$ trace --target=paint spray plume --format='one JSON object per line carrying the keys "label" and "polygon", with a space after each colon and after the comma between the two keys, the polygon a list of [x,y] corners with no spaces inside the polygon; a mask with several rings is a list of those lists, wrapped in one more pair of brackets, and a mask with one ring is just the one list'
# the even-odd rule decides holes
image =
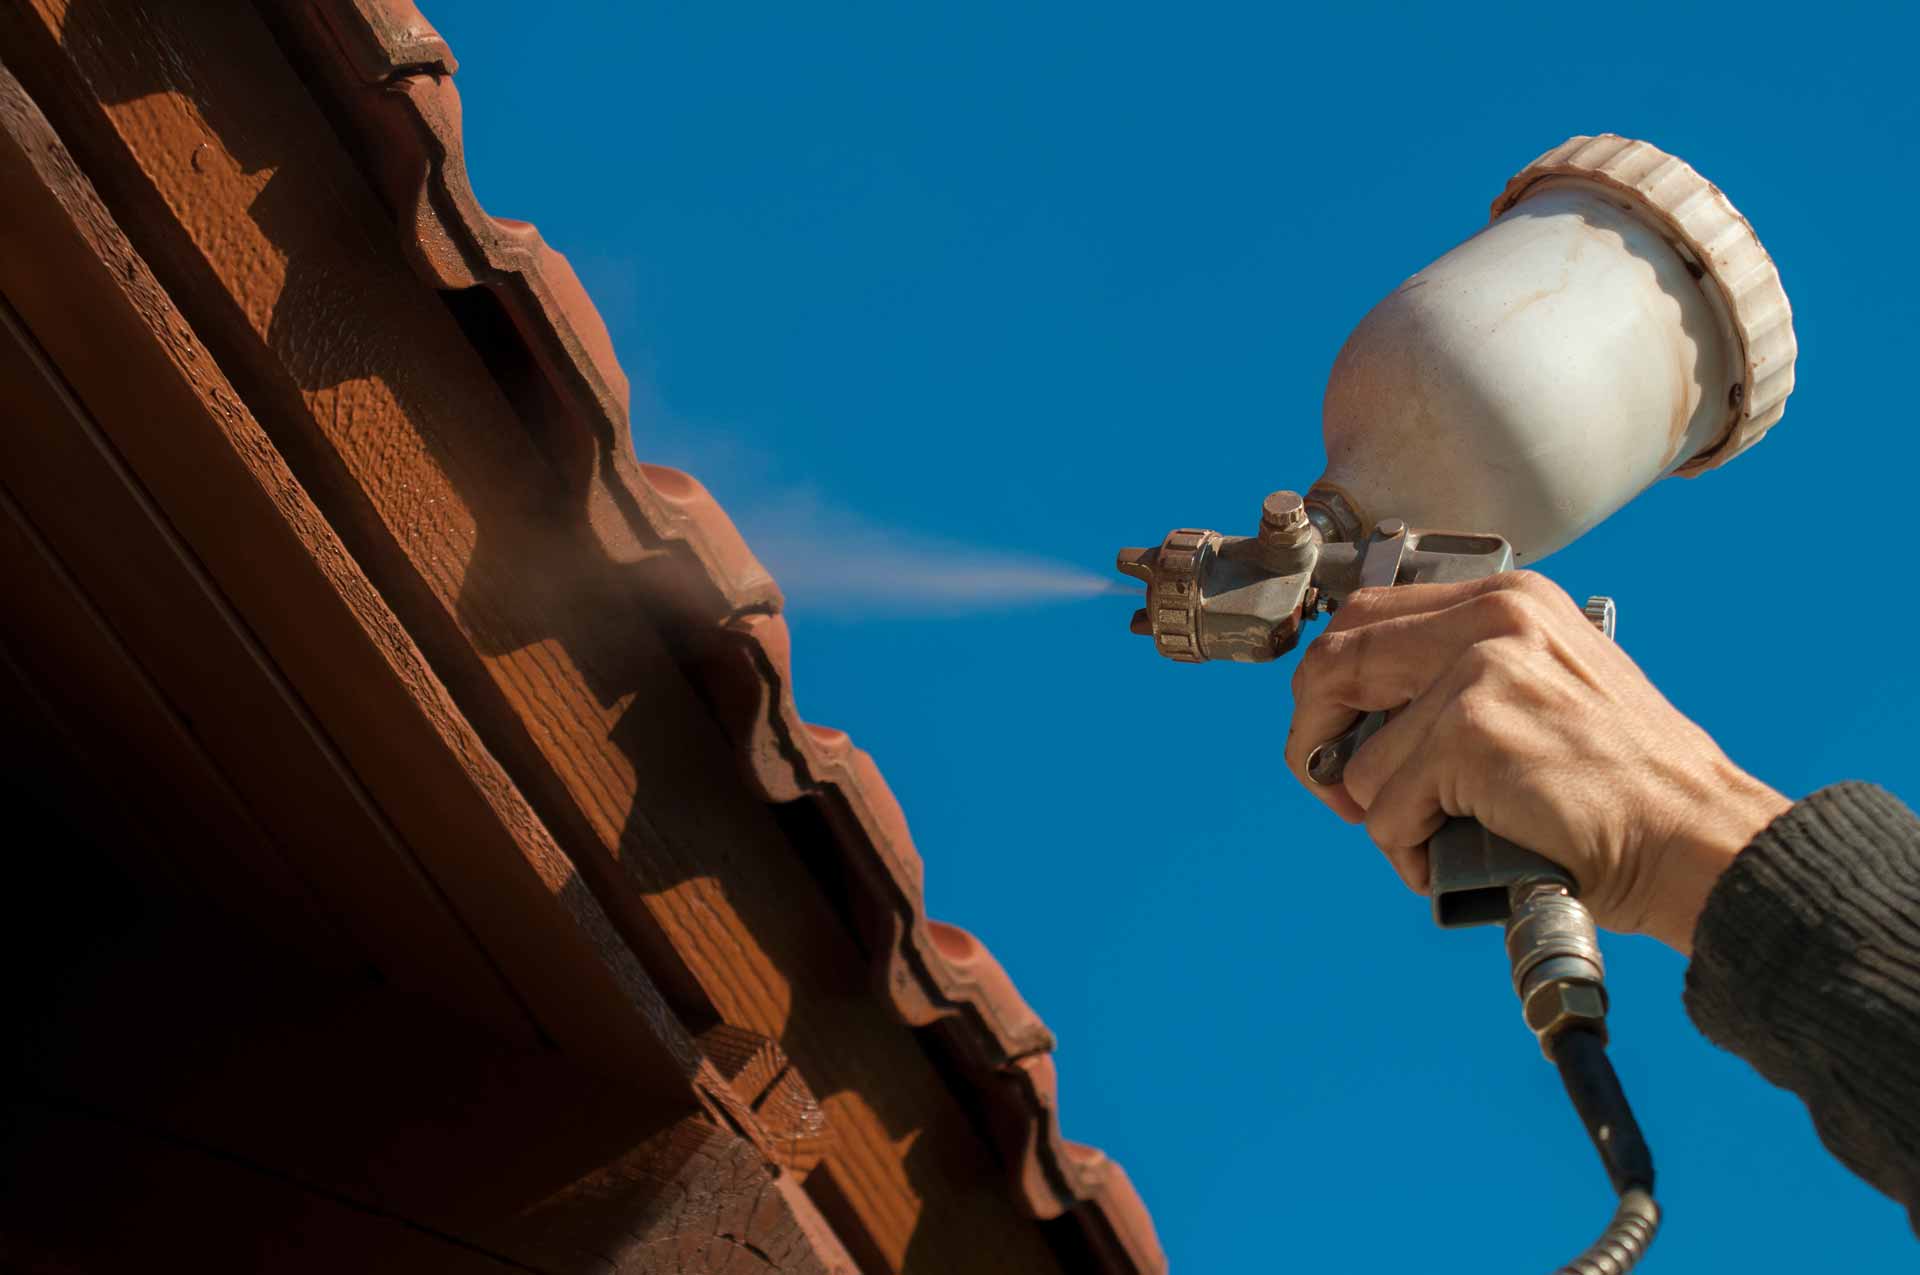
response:
{"label": "paint spray plume", "polygon": [[743,516],[741,523],[750,547],[773,574],[792,605],[870,614],[960,614],[1110,595],[1138,597],[1139,587],[1073,565],[914,536],[872,526],[807,501]]}

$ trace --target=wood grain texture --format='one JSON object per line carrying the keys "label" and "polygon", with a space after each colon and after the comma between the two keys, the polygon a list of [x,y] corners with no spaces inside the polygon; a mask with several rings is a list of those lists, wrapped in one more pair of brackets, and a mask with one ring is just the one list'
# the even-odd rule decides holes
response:
{"label": "wood grain texture", "polygon": [[[771,1174],[753,1145],[702,1121],[690,1118],[661,1133],[606,1168],[542,1205],[537,1223],[564,1241],[563,1258],[571,1269],[579,1269],[577,1254],[589,1250],[599,1256],[608,1275],[737,1275],[765,1271],[793,1272],[797,1275],[859,1275],[805,1196]],[[523,1244],[518,1251],[532,1260],[540,1260],[538,1246]]]}
{"label": "wood grain texture", "polygon": [[[814,802],[836,834],[808,858],[865,936],[878,991],[902,1019],[919,1027],[937,1022],[967,1058],[1003,1070],[1051,1047],[1051,1037],[989,952],[964,931],[928,921],[920,864],[901,812],[871,759],[842,734],[802,722],[792,695],[777,604],[763,601],[762,570],[723,509],[692,475],[645,463],[632,473],[623,384],[602,324],[566,263],[528,224],[491,217],[478,205],[465,172],[462,126],[451,55],[409,0],[264,0],[263,11],[284,20],[279,37],[395,218],[401,249],[420,276],[438,287],[456,288],[463,323],[547,452],[583,491],[591,526],[620,526],[608,507],[642,514],[650,531],[671,547],[687,546],[700,567],[696,587],[667,589],[668,597],[699,598],[703,582],[721,595],[728,644],[749,659],[695,657],[688,671],[716,712],[756,790],[772,802]],[[1122,1261],[1096,1263],[1124,1271],[1159,1272],[1166,1262],[1142,1202],[1116,1164],[1062,1137],[1055,1105],[1002,1101],[1010,1087],[990,1080],[963,1088],[968,1102],[997,1108],[990,1122],[1012,1113],[1029,1126],[1010,1141],[1023,1149],[1009,1177],[1022,1208],[1043,1219],[1074,1211],[1090,1229],[1125,1233]],[[685,606],[674,639],[697,649],[710,647],[716,613]],[[511,320],[475,328],[474,315],[482,310]],[[788,833],[814,822],[788,808]]]}
{"label": "wood grain texture", "polygon": [[788,1065],[755,1103],[754,1112],[771,1145],[773,1161],[801,1181],[835,1148],[834,1132],[827,1115],[797,1067]]}
{"label": "wood grain texture", "polygon": [[762,1146],[767,1156],[801,1181],[833,1149],[833,1133],[827,1117],[801,1075],[773,1040],[728,1024],[716,1024],[697,1038],[703,1053],[740,1102],[751,1121],[750,1137]]}
{"label": "wood grain texture", "polygon": [[[374,821],[366,851],[410,849],[418,859],[378,869],[429,877],[548,1038],[609,1072],[688,1078],[697,1064],[690,1042],[548,834],[300,486],[16,80],[0,71],[0,183],[11,194],[0,215],[0,289],[72,396],[30,424],[51,433],[12,456],[29,486],[86,477],[101,494],[101,525],[69,519],[64,525],[72,549],[107,571],[113,546],[102,528],[135,526],[143,516],[154,544],[127,547],[131,560],[171,574],[211,609],[200,633],[213,646],[189,659],[229,653],[231,662],[198,671],[209,679],[247,667],[273,681],[246,634],[268,650],[312,719],[305,718],[282,688],[225,703],[226,712],[258,711],[230,736],[208,735],[231,752],[278,738],[345,759],[331,774],[342,795],[333,813]],[[127,622],[160,623],[166,594],[130,595]],[[367,789],[364,801],[345,774],[348,767]],[[338,856],[332,846],[307,844],[308,853]],[[221,611],[222,592],[245,623]]]}
{"label": "wood grain texture", "polygon": [[[568,262],[528,222],[490,216],[478,204],[466,175],[460,104],[451,52],[410,0],[260,0],[259,7],[319,101],[333,117],[396,225],[398,247],[418,276],[435,288],[495,301],[513,327],[510,339],[492,342],[489,359],[560,473],[606,556],[631,562],[658,544],[688,569],[675,574],[675,602],[689,619],[703,624],[744,609],[778,609],[781,593],[728,519],[693,508],[637,462],[629,429],[629,388],[605,325]],[[502,366],[509,349],[521,366]]]}
{"label": "wood grain texture", "polygon": [[544,454],[441,299],[420,286],[392,241],[392,226],[266,34],[244,16],[192,7],[45,3],[10,25],[12,46],[33,53],[69,138],[295,469],[485,741],[563,844],[622,933],[654,969],[662,938],[691,974],[692,991],[663,973],[671,1002],[690,1018],[701,1010],[779,1041],[836,1129],[835,1177],[889,1265],[1053,1270],[1051,1249],[1000,1193],[995,1158],[918,1044],[866,990],[865,958],[765,807],[738,783],[734,754],[657,626],[658,588],[643,562],[611,558],[564,480],[564,462]]}
{"label": "wood grain texture", "polygon": [[776,1042],[757,1033],[721,1022],[702,1032],[697,1039],[702,1052],[744,1105],[750,1109],[759,1103],[782,1073],[788,1069],[789,1061]]}

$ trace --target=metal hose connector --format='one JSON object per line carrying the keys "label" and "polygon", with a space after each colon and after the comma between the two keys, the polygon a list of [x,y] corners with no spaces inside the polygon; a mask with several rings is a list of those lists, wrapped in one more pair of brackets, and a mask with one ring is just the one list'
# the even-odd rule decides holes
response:
{"label": "metal hose connector", "polygon": [[1603,964],[1594,922],[1584,905],[1559,883],[1526,881],[1511,886],[1505,936],[1515,990],[1522,1003],[1523,1016],[1548,1059],[1553,1057],[1553,1041],[1563,1032],[1575,1027],[1592,1029],[1604,1040],[1607,1005]]}
{"label": "metal hose connector", "polygon": [[1657,1231],[1661,1212],[1649,1193],[1639,1188],[1632,1188],[1622,1194],[1614,1215],[1603,1235],[1579,1257],[1557,1269],[1553,1275],[1625,1275],[1643,1258]]}
{"label": "metal hose connector", "polygon": [[1556,1064],[1569,1096],[1589,1134],[1620,1200],[1613,1217],[1599,1240],[1554,1275],[1625,1275],[1642,1260],[1658,1229],[1660,1212],[1651,1195],[1655,1176],[1652,1157],[1605,1050],[1607,998],[1595,924],[1586,908],[1563,886],[1550,882],[1522,882],[1510,887],[1506,942],[1514,982],[1528,1026],[1534,1031],[1546,1056]]}

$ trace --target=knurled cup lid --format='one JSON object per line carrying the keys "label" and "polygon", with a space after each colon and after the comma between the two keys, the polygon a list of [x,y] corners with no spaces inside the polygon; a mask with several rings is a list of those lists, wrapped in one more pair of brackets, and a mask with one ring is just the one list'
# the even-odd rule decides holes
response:
{"label": "knurled cup lid", "polygon": [[1780,418],[1793,385],[1797,349],[1790,306],[1775,265],[1751,226],[1720,190],[1684,162],[1643,141],[1603,134],[1574,137],[1542,155],[1517,174],[1491,206],[1493,218],[1507,212],[1540,181],[1557,175],[1582,178],[1632,196],[1693,257],[1717,287],[1743,351],[1744,377],[1729,393],[1728,425],[1716,442],[1675,471],[1690,477],[1725,463],[1759,441]]}

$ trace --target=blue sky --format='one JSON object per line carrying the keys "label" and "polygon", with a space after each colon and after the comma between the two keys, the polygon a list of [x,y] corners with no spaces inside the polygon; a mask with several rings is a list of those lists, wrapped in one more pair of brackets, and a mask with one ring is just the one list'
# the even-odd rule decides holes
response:
{"label": "blue sky", "polygon": [[[1742,764],[1790,795],[1860,776],[1920,801],[1913,595],[1902,574],[1918,444],[1913,426],[1914,17],[1839,6],[1173,7],[569,4],[449,0],[425,6],[461,58],[469,164],[489,211],[532,220],[581,270],[633,381],[640,457],[692,469],[737,515],[777,567],[817,541],[885,547],[894,562],[1043,563],[1104,575],[1118,545],[1153,543],[1175,524],[1248,530],[1267,490],[1307,485],[1321,470],[1318,404],[1332,358],[1352,324],[1394,284],[1476,229],[1510,173],[1569,134],[1607,130],[1645,138],[1693,162],[1750,217],[1779,264],[1797,316],[1800,387],[1772,436],[1726,471],[1661,485],[1543,568],[1577,594],[1614,594],[1628,650]],[[1057,598],[1022,606],[885,605],[832,590],[790,589],[800,707],[873,751],[904,804],[926,863],[931,911],[981,935],[1059,1036],[1066,1131],[1127,1165],[1179,1270],[1545,1270],[1586,1244],[1610,1208],[1604,1177],[1517,1015],[1495,932],[1438,933],[1366,841],[1293,786],[1281,765],[1290,667],[1172,666],[1127,632],[1123,597]],[[1679,1004],[1683,960],[1647,940],[1610,940],[1617,1061],[1658,1156],[1668,1225],[1645,1270],[1912,1270],[1916,1249],[1901,1212],[1823,1154],[1800,1104],[1697,1036]]]}

